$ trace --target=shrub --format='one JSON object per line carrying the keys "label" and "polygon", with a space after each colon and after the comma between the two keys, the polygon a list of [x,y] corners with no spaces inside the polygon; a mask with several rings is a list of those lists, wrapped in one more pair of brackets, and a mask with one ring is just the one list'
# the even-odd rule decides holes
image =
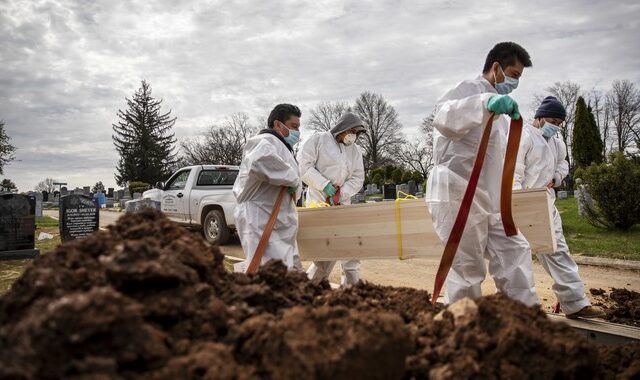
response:
{"label": "shrub", "polygon": [[147,183],[139,181],[133,181],[129,182],[129,191],[131,196],[133,196],[133,194],[137,192],[141,193],[151,188],[151,185]]}
{"label": "shrub", "polygon": [[595,202],[592,206],[588,202],[584,205],[587,218],[592,225],[613,227],[622,230],[628,230],[634,225],[640,222],[640,166],[622,153],[613,153],[609,163],[594,164],[576,173],[582,176],[586,190],[590,193]]}

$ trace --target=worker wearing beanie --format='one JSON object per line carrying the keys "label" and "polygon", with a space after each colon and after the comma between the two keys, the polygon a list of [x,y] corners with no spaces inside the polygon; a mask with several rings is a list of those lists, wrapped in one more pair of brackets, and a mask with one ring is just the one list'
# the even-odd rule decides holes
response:
{"label": "worker wearing beanie", "polygon": [[[567,149],[564,143],[557,135],[558,128],[566,120],[566,112],[564,106],[554,97],[548,96],[542,102],[536,112],[534,121],[524,129],[521,139],[514,178],[514,189],[521,189],[541,187],[547,187],[551,195],[555,198],[554,187],[559,187],[570,169],[566,160]],[[563,311],[568,318],[582,317],[587,318],[601,317],[605,315],[601,309],[591,306],[589,301],[585,294],[584,286],[578,272],[578,268],[571,256],[563,233],[561,217],[556,207],[553,208],[553,218],[557,243],[557,250],[550,254],[538,254],[538,259],[544,268],[554,280],[553,290],[560,303]]]}
{"label": "worker wearing beanie", "polygon": [[[297,155],[301,178],[308,186],[306,194],[306,207],[313,203],[324,203],[348,205],[352,196],[359,192],[364,182],[364,171],[362,154],[355,143],[359,134],[365,131],[364,124],[354,113],[345,113],[331,130],[313,135],[304,141]],[[357,283],[360,279],[360,260],[344,260],[342,264],[343,275],[341,281],[342,285],[351,285]],[[312,279],[317,278],[327,278],[335,265],[335,261],[319,261],[313,263],[307,271],[308,276]]]}

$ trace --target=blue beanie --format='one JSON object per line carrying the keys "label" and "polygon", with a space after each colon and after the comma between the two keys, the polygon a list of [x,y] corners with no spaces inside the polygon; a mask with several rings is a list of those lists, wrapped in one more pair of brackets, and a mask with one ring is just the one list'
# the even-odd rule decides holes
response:
{"label": "blue beanie", "polygon": [[542,102],[537,110],[535,114],[536,119],[545,117],[556,118],[560,119],[565,120],[566,116],[566,111],[564,107],[555,97],[551,96],[547,96]]}

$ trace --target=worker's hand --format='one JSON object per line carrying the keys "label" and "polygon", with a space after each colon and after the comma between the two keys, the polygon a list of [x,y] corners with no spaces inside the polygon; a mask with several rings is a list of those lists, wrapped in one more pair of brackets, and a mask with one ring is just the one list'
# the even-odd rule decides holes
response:
{"label": "worker's hand", "polygon": [[326,196],[331,197],[336,194],[336,188],[330,183],[329,183],[324,187],[323,191]]}
{"label": "worker's hand", "polygon": [[516,120],[520,119],[518,104],[512,98],[507,95],[496,95],[488,99],[487,105],[488,110],[497,114],[504,114],[509,115],[512,119]]}
{"label": "worker's hand", "polygon": [[550,189],[554,188],[554,181],[550,181],[546,186],[549,190]]}
{"label": "worker's hand", "polygon": [[290,186],[287,188],[287,192],[292,195],[297,193],[298,186]]}

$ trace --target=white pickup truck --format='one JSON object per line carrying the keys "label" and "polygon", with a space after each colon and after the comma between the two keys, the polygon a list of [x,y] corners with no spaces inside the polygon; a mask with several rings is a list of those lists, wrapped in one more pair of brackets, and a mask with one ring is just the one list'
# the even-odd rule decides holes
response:
{"label": "white pickup truck", "polygon": [[199,165],[186,167],[177,171],[164,183],[158,183],[156,188],[144,192],[141,198],[146,198],[160,202],[162,212],[170,219],[183,225],[201,228],[204,236],[210,243],[220,245],[226,243],[235,228],[234,210],[236,206],[236,201],[231,190],[239,172],[239,166],[215,165]]}

